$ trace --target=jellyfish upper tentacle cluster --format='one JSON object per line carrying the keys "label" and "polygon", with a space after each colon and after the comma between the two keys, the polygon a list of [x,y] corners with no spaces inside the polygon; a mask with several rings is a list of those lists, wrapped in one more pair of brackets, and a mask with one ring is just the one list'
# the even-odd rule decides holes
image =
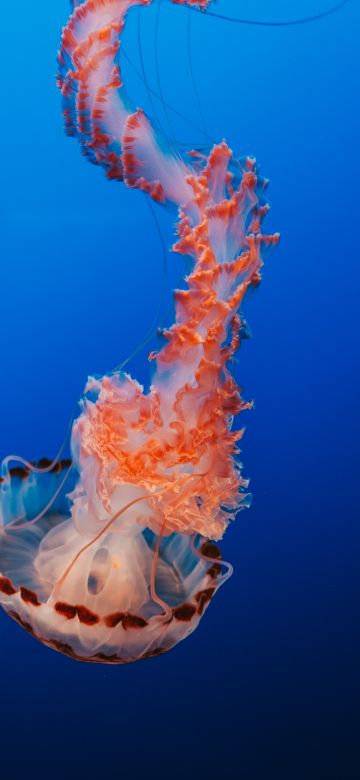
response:
{"label": "jellyfish upper tentacle cluster", "polygon": [[[239,311],[248,287],[259,283],[264,248],[276,243],[279,236],[262,234],[262,221],[268,209],[263,195],[267,182],[260,177],[254,158],[236,159],[225,141],[214,146],[207,155],[191,149],[185,157],[177,153],[156,130],[143,111],[132,106],[123,85],[118,60],[120,40],[127,12],[134,6],[149,6],[152,0],[75,0],[72,15],[62,34],[58,82],[62,95],[66,133],[77,138],[86,157],[104,168],[107,177],[143,191],[156,202],[170,204],[177,212],[175,251],[193,259],[184,289],[175,291],[175,322],[163,332],[164,346],[149,356],[155,367],[149,392],[128,374],[116,371],[101,378],[90,377],[72,430],[73,486],[68,498],[60,485],[61,465],[43,475],[28,468],[8,470],[1,479],[0,604],[44,643],[83,660],[121,663],[162,653],[193,631],[217,588],[228,577],[230,568],[221,566],[219,549],[211,540],[219,540],[240,509],[248,505],[247,485],[237,456],[242,431],[231,429],[234,416],[252,405],[244,401],[229,366],[241,340],[242,320]],[[171,0],[180,5],[196,5],[206,11],[210,0]],[[43,515],[40,507],[48,507],[51,490],[57,498]]]}

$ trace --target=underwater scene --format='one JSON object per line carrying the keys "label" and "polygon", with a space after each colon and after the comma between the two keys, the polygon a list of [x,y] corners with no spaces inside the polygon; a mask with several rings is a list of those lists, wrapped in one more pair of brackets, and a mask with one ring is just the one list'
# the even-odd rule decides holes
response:
{"label": "underwater scene", "polygon": [[2,417],[0,451],[0,538],[1,770],[11,780],[30,774],[40,778],[205,778],[225,772],[245,780],[355,780],[360,776],[359,719],[359,519],[357,477],[359,462],[359,280],[357,215],[360,66],[357,51],[360,11],[357,0],[257,0],[56,0],[29,5],[21,0],[3,9],[2,192]]}

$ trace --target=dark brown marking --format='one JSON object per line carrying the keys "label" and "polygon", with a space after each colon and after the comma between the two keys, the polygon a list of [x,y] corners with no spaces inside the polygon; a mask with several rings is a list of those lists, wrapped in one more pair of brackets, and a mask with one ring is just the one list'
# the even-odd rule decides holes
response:
{"label": "dark brown marking", "polygon": [[36,636],[32,627],[29,623],[22,619],[17,612],[13,611],[9,611],[7,614],[11,617],[25,630],[31,635],[35,637]]}
{"label": "dark brown marking", "polygon": [[173,614],[175,619],[186,622],[190,621],[193,617],[196,612],[196,608],[193,604],[189,603],[184,603],[178,607],[173,610]]}
{"label": "dark brown marking", "polygon": [[27,588],[22,586],[20,589],[21,597],[24,602],[28,604],[30,604],[37,607],[41,606],[41,604],[38,599],[37,594],[33,591]]}
{"label": "dark brown marking", "polygon": [[37,461],[33,461],[32,464],[33,465],[37,468],[42,469],[48,469],[52,462],[49,458],[43,457]]}
{"label": "dark brown marking", "polygon": [[10,596],[15,594],[17,591],[10,579],[4,577],[0,577],[0,591],[6,595]]}
{"label": "dark brown marking", "polygon": [[[63,470],[70,467],[72,464],[72,459],[64,459],[55,463],[55,464],[51,470],[51,473],[59,473]],[[53,461],[46,457],[44,457],[36,461],[32,461],[31,464],[32,465],[39,469],[45,470],[49,468],[53,462]]]}
{"label": "dark brown marking", "polygon": [[77,607],[63,602],[57,602],[54,607],[56,612],[60,614],[68,620],[75,618],[77,614]]}
{"label": "dark brown marking", "polygon": [[147,621],[140,617],[128,614],[123,618],[122,624],[125,630],[130,629],[138,629],[143,628],[147,626]]}
{"label": "dark brown marking", "polygon": [[149,659],[153,657],[159,656],[165,653],[170,648],[159,648],[152,650],[145,653],[140,657],[143,659]]}
{"label": "dark brown marking", "polygon": [[70,468],[72,465],[72,460],[70,459],[62,459],[64,460],[60,461],[61,464],[63,469]]}
{"label": "dark brown marking", "polygon": [[68,644],[55,639],[47,641],[47,644],[52,647],[56,650],[72,658],[76,658],[76,655],[74,651],[70,645]]}
{"label": "dark brown marking", "polygon": [[104,623],[110,628],[114,628],[120,623],[123,621],[126,615],[124,612],[116,612],[109,615],[104,618]]}
{"label": "dark brown marking", "polygon": [[77,612],[80,622],[86,625],[90,626],[94,625],[98,623],[100,619],[98,615],[89,610],[84,606],[77,606]]}
{"label": "dark brown marking", "polygon": [[28,477],[30,473],[29,469],[21,467],[14,467],[9,470],[10,477],[16,477],[20,479],[24,479]]}
{"label": "dark brown marking", "polygon": [[211,542],[206,542],[201,546],[200,550],[201,554],[214,559],[221,559],[221,552],[219,547],[215,544]]}
{"label": "dark brown marking", "polygon": [[64,470],[71,467],[72,463],[73,462],[69,459],[62,459],[64,460],[58,462],[54,467],[52,471],[56,473],[60,473]]}
{"label": "dark brown marking", "polygon": [[213,564],[209,569],[207,573],[212,579],[216,579],[220,574],[221,572],[221,565],[219,564]]}
{"label": "dark brown marking", "polygon": [[92,662],[109,663],[109,664],[113,663],[115,664],[124,663],[118,656],[114,654],[110,656],[109,656],[104,653],[99,653],[89,659]]}
{"label": "dark brown marking", "polygon": [[198,615],[202,615],[205,605],[210,602],[215,592],[215,588],[209,588],[199,592],[195,597],[198,604]]}

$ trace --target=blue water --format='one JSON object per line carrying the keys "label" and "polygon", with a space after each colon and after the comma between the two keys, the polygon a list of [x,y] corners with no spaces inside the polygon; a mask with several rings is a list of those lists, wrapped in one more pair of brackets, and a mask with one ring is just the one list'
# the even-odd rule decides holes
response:
{"label": "blue water", "polygon": [[[218,140],[226,138],[238,154],[255,154],[271,183],[268,228],[282,232],[280,247],[268,257],[262,285],[246,302],[245,310],[254,338],[242,345],[236,370],[246,397],[257,399],[255,411],[247,414],[243,449],[244,473],[250,476],[254,503],[227,532],[222,553],[235,565],[235,574],[217,596],[195,634],[164,657],[126,667],[103,667],[78,664],[39,645],[2,613],[0,617],[0,772],[8,780],[32,777],[42,780],[113,778],[206,779],[229,775],[246,780],[356,780],[360,777],[359,726],[359,527],[358,523],[359,353],[359,63],[360,3],[352,0],[339,12],[313,24],[278,29],[237,25],[191,12],[192,65],[207,133]],[[164,279],[164,262],[155,223],[143,195],[108,181],[81,157],[77,143],[64,137],[54,76],[60,30],[68,16],[67,0],[18,0],[2,8],[1,186],[1,457],[13,451],[30,458],[56,454],[88,373],[104,373],[123,360],[141,341],[156,312]],[[164,98],[202,128],[189,65],[186,9],[164,2],[156,41],[156,8],[141,9],[142,52],[150,84],[156,89],[156,48]],[[234,16],[277,20],[317,13],[332,5],[329,0],[219,0],[212,10]],[[170,111],[171,132],[157,100],[160,124],[189,147],[205,142],[202,134]],[[152,112],[145,87],[125,61],[123,71],[134,102]],[[130,15],[123,45],[136,67],[140,67],[136,10]],[[176,284],[182,272],[179,257],[168,254],[167,289]],[[156,210],[167,247],[171,244],[173,214]],[[147,376],[146,349],[129,364],[132,372],[144,381]]]}

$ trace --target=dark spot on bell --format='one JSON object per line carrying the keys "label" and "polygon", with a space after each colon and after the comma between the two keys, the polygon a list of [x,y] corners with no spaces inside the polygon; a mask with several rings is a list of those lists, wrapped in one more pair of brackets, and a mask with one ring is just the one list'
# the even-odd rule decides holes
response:
{"label": "dark spot on bell", "polygon": [[52,461],[49,459],[45,457],[44,457],[36,461],[34,461],[32,465],[33,465],[38,468],[42,469],[46,469],[47,468],[51,465]]}
{"label": "dark spot on bell", "polygon": [[199,592],[195,597],[198,604],[198,615],[202,615],[205,606],[212,598],[215,592],[215,588],[210,588]]}
{"label": "dark spot on bell", "polygon": [[189,603],[184,603],[178,607],[173,610],[173,615],[175,619],[186,622],[191,620],[196,612],[196,608],[193,604]]}
{"label": "dark spot on bell", "polygon": [[57,602],[54,607],[56,611],[67,619],[69,620],[74,619],[77,613],[77,607],[66,603],[64,602]]}
{"label": "dark spot on bell", "polygon": [[12,583],[10,579],[4,577],[0,577],[0,591],[6,595],[10,596],[15,594],[17,592],[16,589]]}
{"label": "dark spot on bell", "polygon": [[215,544],[211,542],[206,542],[201,546],[200,550],[201,554],[214,559],[221,559],[221,552],[219,547]]}
{"label": "dark spot on bell", "polygon": [[165,648],[158,648],[147,652],[142,655],[142,659],[149,659],[163,654],[168,650]]}
{"label": "dark spot on bell", "polygon": [[36,593],[33,591],[27,588],[22,586],[20,589],[21,597],[24,602],[32,605],[37,607],[41,606]]}
{"label": "dark spot on bell", "polygon": [[110,628],[114,628],[120,623],[124,620],[125,616],[126,616],[124,612],[116,612],[114,613],[109,615],[104,618],[104,623]]}
{"label": "dark spot on bell", "polygon": [[121,658],[114,654],[112,655],[107,655],[104,653],[98,653],[90,659],[92,660],[90,661],[101,663],[116,664],[123,663],[121,659]]}
{"label": "dark spot on bell", "polygon": [[72,658],[76,658],[76,655],[74,651],[70,645],[68,644],[55,639],[52,640],[48,641],[47,645],[48,644],[56,650]]}
{"label": "dark spot on bell", "polygon": [[56,464],[52,470],[55,473],[60,473],[64,470],[71,467],[72,463],[73,462],[69,459],[63,459]]}
{"label": "dark spot on bell", "polygon": [[36,635],[31,625],[20,617],[18,613],[14,611],[9,611],[7,614],[11,617],[26,631],[32,636],[36,637]]}
{"label": "dark spot on bell", "polygon": [[215,579],[220,575],[221,571],[221,565],[219,564],[214,564],[208,569],[207,574],[213,579]]}
{"label": "dark spot on bell", "polygon": [[147,621],[140,617],[128,614],[124,618],[122,622],[124,629],[138,629],[143,628],[147,625]]}
{"label": "dark spot on bell", "polygon": [[[64,459],[54,464],[53,469],[52,467],[51,472],[58,473],[65,469],[70,467],[72,464],[72,459]],[[46,470],[52,465],[53,461],[46,457],[44,457],[36,461],[32,461],[32,465],[39,469]]]}
{"label": "dark spot on bell", "polygon": [[77,606],[77,612],[80,622],[86,625],[90,626],[94,625],[98,623],[100,619],[98,615],[89,610],[84,606]]}
{"label": "dark spot on bell", "polygon": [[11,477],[16,477],[20,479],[24,479],[28,477],[30,473],[29,469],[21,467],[14,467],[9,470],[9,472]]}

